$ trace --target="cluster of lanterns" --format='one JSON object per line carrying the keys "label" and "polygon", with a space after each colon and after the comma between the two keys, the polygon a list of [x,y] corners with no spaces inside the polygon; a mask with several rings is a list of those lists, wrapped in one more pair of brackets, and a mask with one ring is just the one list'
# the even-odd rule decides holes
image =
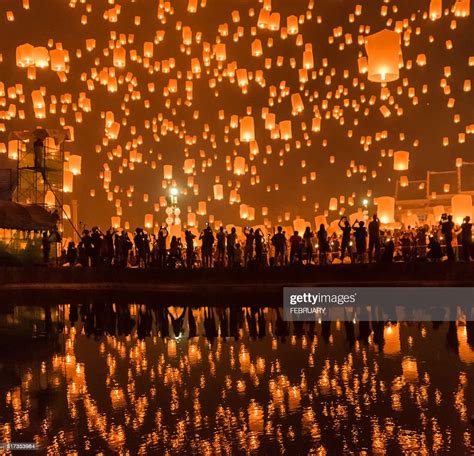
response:
{"label": "cluster of lanterns", "polygon": [[[394,223],[394,182],[407,187],[411,163],[436,166],[429,154],[457,155],[456,166],[463,166],[462,156],[470,152],[474,123],[471,107],[459,95],[471,91],[470,69],[474,64],[474,56],[464,44],[470,25],[470,0],[432,0],[425,5],[401,6],[397,0],[341,6],[340,20],[330,24],[328,7],[311,0],[299,4],[279,6],[270,0],[246,2],[231,0],[211,14],[206,0],[188,0],[184,5],[158,0],[153,7],[111,0],[106,4],[71,0],[69,20],[75,21],[82,32],[71,38],[67,24],[54,29],[46,42],[33,32],[31,42],[15,42],[15,57],[0,47],[1,66],[13,70],[0,76],[0,134],[34,124],[69,127],[72,136],[81,137],[81,147],[66,155],[64,190],[72,193],[74,177],[83,175],[79,189],[88,185],[90,199],[102,196],[109,205],[112,227],[136,225],[145,213],[145,228],[156,231],[163,222],[197,228],[204,221],[262,222],[265,227],[291,220],[298,225],[306,217],[338,219],[344,213],[356,218],[366,197],[377,204],[383,223]],[[6,10],[0,34],[5,40],[12,27],[25,28],[25,16],[39,14],[50,0],[25,0],[18,10]],[[170,189],[178,189],[185,217],[179,217],[165,201]],[[440,124],[423,136],[412,124],[429,121],[424,116],[425,112]],[[15,159],[9,143],[0,140],[0,151]],[[34,30],[43,24],[30,18],[27,25]],[[92,199],[81,206],[96,205]]]}

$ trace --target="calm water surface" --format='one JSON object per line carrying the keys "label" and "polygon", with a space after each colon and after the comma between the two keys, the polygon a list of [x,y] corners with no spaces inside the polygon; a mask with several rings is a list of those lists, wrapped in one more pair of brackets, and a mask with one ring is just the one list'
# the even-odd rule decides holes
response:
{"label": "calm water surface", "polygon": [[471,323],[373,323],[291,324],[281,320],[281,309],[235,306],[225,308],[195,307],[166,307],[159,305],[127,304],[101,300],[79,304],[18,305],[0,311],[0,441],[36,442],[44,454],[308,454],[473,454],[474,446],[470,418],[474,411],[474,329]]}

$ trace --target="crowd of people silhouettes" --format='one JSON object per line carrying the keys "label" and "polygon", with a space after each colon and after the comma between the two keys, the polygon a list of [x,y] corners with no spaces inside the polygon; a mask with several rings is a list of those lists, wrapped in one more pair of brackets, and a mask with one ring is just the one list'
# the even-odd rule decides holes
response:
{"label": "crowd of people silhouettes", "polygon": [[[444,214],[437,226],[408,227],[404,229],[383,229],[377,215],[373,215],[368,224],[361,220],[356,220],[351,224],[345,216],[338,221],[339,230],[329,234],[324,223],[314,233],[308,225],[303,233],[294,230],[289,237],[283,227],[279,226],[270,233],[265,234],[260,228],[245,227],[240,238],[235,227],[228,231],[221,227],[215,232],[208,223],[198,236],[189,230],[184,231],[184,246],[180,237],[170,235],[166,226],[162,226],[155,236],[138,227],[133,234],[126,231],[107,230],[105,234],[97,227],[84,231],[78,245],[71,241],[63,251],[60,262],[65,265],[132,267],[143,268],[251,267],[282,266],[297,264],[318,264],[361,263],[426,260],[435,262],[444,260],[453,261],[471,261],[474,257],[471,217],[465,217],[461,225],[456,227],[451,215]],[[43,241],[44,262],[49,262],[50,241],[46,232]]]}

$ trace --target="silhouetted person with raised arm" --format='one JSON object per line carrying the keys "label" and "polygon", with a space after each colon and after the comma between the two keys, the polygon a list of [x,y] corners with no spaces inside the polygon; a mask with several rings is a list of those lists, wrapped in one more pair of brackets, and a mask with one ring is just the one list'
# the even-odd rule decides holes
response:
{"label": "silhouetted person with raised arm", "polygon": [[308,265],[312,263],[313,253],[313,242],[314,234],[311,230],[310,226],[307,226],[304,232],[303,237],[306,259],[306,264]]}
{"label": "silhouetted person with raised arm", "polygon": [[352,226],[355,235],[356,249],[358,260],[361,263],[365,263],[364,259],[366,251],[367,241],[366,242],[367,236],[367,231],[365,227],[365,222],[356,220]]}
{"label": "silhouetted person with raised arm", "polygon": [[344,216],[339,220],[338,225],[342,232],[341,251],[341,263],[343,261],[347,250],[347,254],[350,258],[351,256],[350,242],[351,238],[351,227],[349,222],[346,216]]}
{"label": "silhouetted person with raised arm", "polygon": [[467,216],[463,219],[463,223],[461,225],[461,233],[462,253],[462,257],[463,261],[469,262],[472,256],[474,259],[474,254],[472,236],[473,236],[472,231],[472,223],[469,221],[471,220],[469,216]]}
{"label": "silhouetted person with raised arm", "polygon": [[443,214],[440,221],[440,226],[446,245],[446,254],[448,258],[448,261],[455,261],[455,257],[454,252],[452,245],[453,237],[454,222],[452,220],[452,215]]}
{"label": "silhouetted person with raised arm", "polygon": [[369,263],[371,263],[374,258],[376,262],[379,261],[380,245],[380,221],[377,216],[377,214],[374,214],[371,221],[370,221],[368,226],[369,238]]}
{"label": "silhouetted person with raised arm", "polygon": [[320,227],[317,233],[319,249],[319,264],[324,265],[322,264],[327,264],[327,257],[329,250],[328,235],[324,224],[320,224]]}
{"label": "silhouetted person with raised arm", "polygon": [[227,240],[226,238],[227,248],[227,264],[230,268],[234,265],[235,255],[235,246],[237,242],[237,238],[236,229],[235,227],[231,227],[231,232],[227,234]]}
{"label": "silhouetted person with raised arm", "polygon": [[271,241],[275,249],[275,266],[282,266],[285,264],[286,246],[286,238],[283,232],[282,226],[277,226],[277,232],[273,236]]}
{"label": "silhouetted person with raised arm", "polygon": [[225,259],[226,245],[226,233],[223,226],[220,226],[218,231],[217,232],[216,237],[217,245],[217,249],[216,264],[220,266],[224,266]]}

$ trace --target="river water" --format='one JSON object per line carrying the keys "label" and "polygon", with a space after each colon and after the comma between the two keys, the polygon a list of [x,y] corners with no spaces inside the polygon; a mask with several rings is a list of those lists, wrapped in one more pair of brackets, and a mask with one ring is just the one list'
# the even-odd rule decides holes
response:
{"label": "river water", "polygon": [[167,307],[156,304],[132,304],[90,299],[83,303],[70,304],[14,305],[0,310],[0,442],[35,442],[43,454],[223,454],[381,454],[470,454],[474,452],[471,418],[474,413],[474,330],[472,323],[337,322],[321,324],[283,322],[281,308],[252,306],[208,307]]}

